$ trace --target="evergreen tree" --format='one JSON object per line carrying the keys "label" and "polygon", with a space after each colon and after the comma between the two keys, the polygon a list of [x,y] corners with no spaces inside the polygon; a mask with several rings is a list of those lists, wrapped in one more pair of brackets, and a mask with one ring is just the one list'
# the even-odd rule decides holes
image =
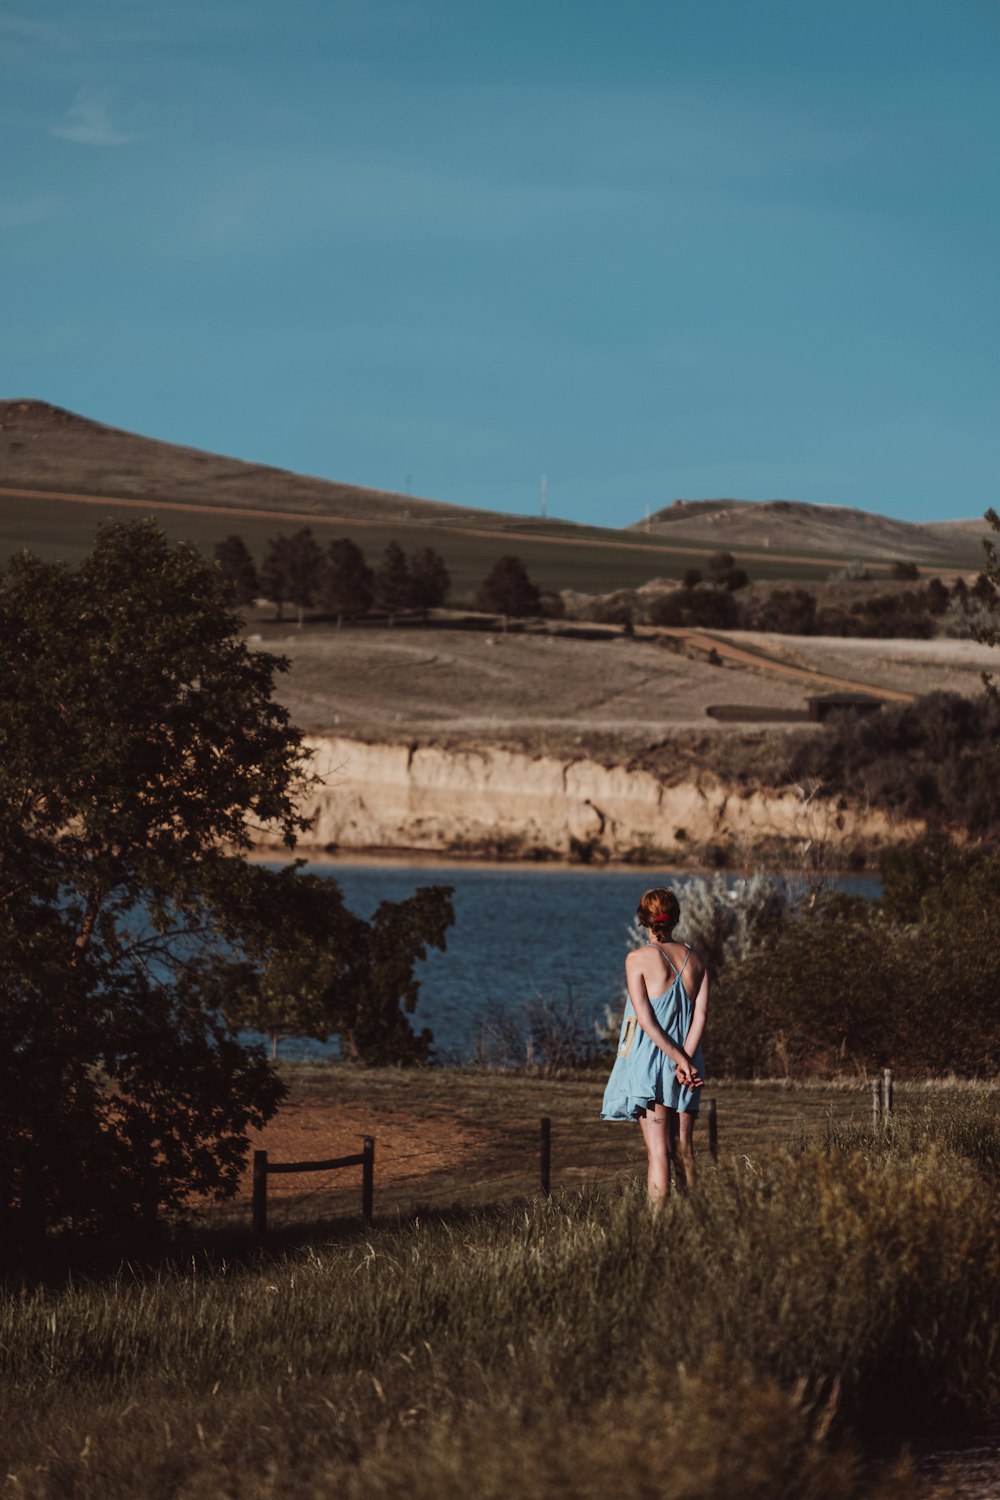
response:
{"label": "evergreen tree", "polygon": [[260,591],[260,584],[252,556],[241,536],[234,534],[215,544],[214,557],[223,576],[233,589],[235,602],[242,606],[253,605]]}
{"label": "evergreen tree", "polygon": [[387,613],[389,626],[394,625],[396,613],[411,607],[414,598],[413,583],[404,552],[395,539],[386,546],[382,562],[374,575],[375,603]]}
{"label": "evergreen tree", "polygon": [[288,540],[283,553],[283,561],[286,572],[287,598],[298,610],[297,626],[302,628],[305,609],[313,606],[320,581],[323,563],[323,554],[310,528],[306,527],[293,534]]}
{"label": "evergreen tree", "polygon": [[413,592],[413,602],[425,619],[429,610],[443,605],[450,587],[450,576],[443,559],[434,549],[427,547],[411,556],[409,566]]}
{"label": "evergreen tree", "polygon": [[371,607],[374,596],[374,575],[366,563],[361,548],[351,539],[346,537],[331,541],[328,548],[321,577],[320,596],[324,608],[337,617],[338,627],[344,618],[352,619],[365,614]]}
{"label": "evergreen tree", "polygon": [[499,558],[483,582],[478,595],[478,604],[483,611],[502,614],[504,631],[508,631],[510,619],[538,615],[541,607],[540,591],[530,580],[525,564],[519,556],[507,554]]}
{"label": "evergreen tree", "polygon": [[277,622],[283,620],[283,604],[289,600],[289,579],[287,562],[288,538],[281,534],[277,537],[270,539],[259,577],[260,592],[275,605]]}

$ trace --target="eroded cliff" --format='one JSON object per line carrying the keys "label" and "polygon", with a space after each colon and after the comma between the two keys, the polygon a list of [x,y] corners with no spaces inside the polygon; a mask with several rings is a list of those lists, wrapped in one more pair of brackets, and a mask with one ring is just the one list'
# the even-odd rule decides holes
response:
{"label": "eroded cliff", "polygon": [[821,841],[841,859],[916,835],[920,827],[847,802],[824,802],[794,787],[780,791],[727,786],[711,773],[690,769],[681,780],[667,782],[648,771],[604,766],[587,759],[566,760],[489,748],[448,750],[433,746],[373,743],[337,737],[309,738],[321,784],[302,806],[315,822],[301,842],[302,852],[383,850],[525,858],[563,858],[700,863],[708,856],[738,858],[752,851],[778,860],[796,855],[809,843]]}

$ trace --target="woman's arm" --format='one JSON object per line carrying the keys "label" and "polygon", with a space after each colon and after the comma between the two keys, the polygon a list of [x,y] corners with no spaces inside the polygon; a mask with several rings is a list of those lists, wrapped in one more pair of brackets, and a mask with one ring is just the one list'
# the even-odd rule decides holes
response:
{"label": "woman's arm", "polygon": [[698,1079],[697,1071],[687,1050],[679,1047],[664,1031],[658,1022],[648,997],[645,980],[637,950],[636,955],[630,955],[626,962],[626,974],[629,996],[639,1025],[658,1049],[673,1060],[676,1066],[678,1081],[685,1085]]}
{"label": "woman's arm", "polygon": [[701,1041],[706,1021],[709,999],[709,972],[705,968],[694,1005],[691,1023],[684,1044],[685,1052],[693,1057]]}

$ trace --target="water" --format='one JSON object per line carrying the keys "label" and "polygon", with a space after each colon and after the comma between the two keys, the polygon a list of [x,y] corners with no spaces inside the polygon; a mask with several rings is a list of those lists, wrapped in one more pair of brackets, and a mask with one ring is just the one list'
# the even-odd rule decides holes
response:
{"label": "water", "polygon": [[[658,883],[673,885],[682,903],[686,876],[654,871],[422,865],[410,864],[310,865],[309,871],[337,880],[351,909],[368,920],[381,900],[400,901],[421,886],[443,884],[454,886],[455,923],[447,932],[448,952],[432,950],[416,970],[422,989],[411,1024],[432,1029],[436,1054],[443,1060],[461,1060],[469,1056],[481,1023],[502,1014],[520,1015],[526,1005],[544,997],[561,1003],[571,991],[581,1017],[600,1019],[606,1004],[621,1006],[624,961],[629,944],[627,930],[642,891]],[[287,1059],[336,1055],[336,1045],[289,1037],[280,1043],[279,1056]],[[870,877],[842,877],[836,886],[871,898],[878,893],[878,882]]]}

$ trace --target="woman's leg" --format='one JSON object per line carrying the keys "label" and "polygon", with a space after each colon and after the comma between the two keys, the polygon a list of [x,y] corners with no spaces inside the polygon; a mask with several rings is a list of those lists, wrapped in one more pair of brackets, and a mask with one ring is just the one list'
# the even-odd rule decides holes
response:
{"label": "woman's leg", "polygon": [[647,1191],[650,1202],[660,1202],[668,1196],[670,1183],[670,1159],[667,1132],[667,1113],[663,1104],[656,1104],[648,1108],[640,1122],[648,1156],[647,1171]]}
{"label": "woman's leg", "polygon": [[695,1163],[693,1145],[693,1132],[697,1116],[693,1113],[685,1111],[678,1114],[678,1168],[683,1177],[685,1186],[692,1187],[695,1180]]}

